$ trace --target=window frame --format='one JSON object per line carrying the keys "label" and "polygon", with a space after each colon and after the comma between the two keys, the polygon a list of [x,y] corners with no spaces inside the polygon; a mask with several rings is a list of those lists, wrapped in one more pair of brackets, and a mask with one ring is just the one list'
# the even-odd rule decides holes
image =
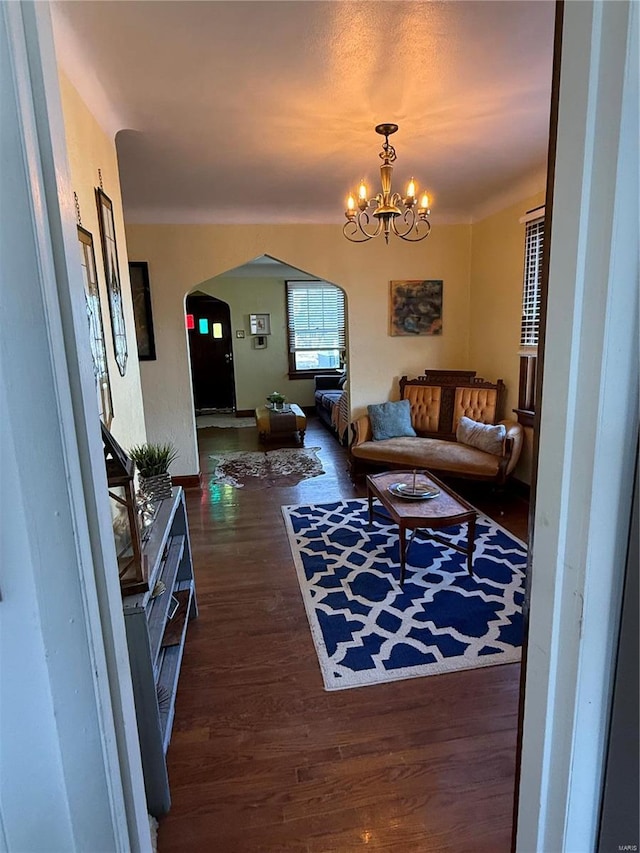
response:
{"label": "window frame", "polygon": [[285,304],[288,364],[288,378],[292,380],[312,379],[318,376],[332,376],[339,375],[342,370],[342,356],[339,356],[341,364],[334,368],[323,368],[301,369],[297,368],[295,358],[296,352],[301,350],[296,350],[292,338],[292,321],[290,309],[290,292],[293,286],[299,285],[308,289],[310,285],[320,288],[334,289],[342,295],[342,306],[343,310],[342,327],[338,329],[339,351],[344,352],[346,345],[346,300],[344,292],[340,287],[330,282],[319,279],[310,279],[306,280],[294,279],[285,281]]}
{"label": "window frame", "polygon": [[524,255],[522,293],[522,308],[519,357],[520,361],[519,370],[518,405],[514,412],[523,426],[533,427],[535,415],[535,399],[537,368],[537,360],[540,325],[540,310],[542,291],[542,275],[544,244],[545,207],[541,206],[527,212],[520,222],[525,224]]}

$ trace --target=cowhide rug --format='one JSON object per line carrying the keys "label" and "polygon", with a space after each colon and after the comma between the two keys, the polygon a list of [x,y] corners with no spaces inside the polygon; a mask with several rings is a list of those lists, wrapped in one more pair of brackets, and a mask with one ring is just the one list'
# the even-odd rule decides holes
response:
{"label": "cowhide rug", "polygon": [[212,477],[214,482],[239,488],[267,488],[275,486],[290,486],[296,484],[302,480],[318,476],[324,473],[322,464],[316,453],[321,448],[288,448],[263,451],[219,451],[209,456],[217,462]]}

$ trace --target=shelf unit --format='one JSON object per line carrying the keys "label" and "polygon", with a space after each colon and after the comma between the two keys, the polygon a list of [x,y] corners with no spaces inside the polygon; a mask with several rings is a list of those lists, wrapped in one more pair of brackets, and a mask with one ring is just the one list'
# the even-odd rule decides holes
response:
{"label": "shelf unit", "polygon": [[[170,795],[166,761],[166,753],[170,742],[175,708],[175,701],[188,623],[197,616],[197,604],[184,493],[181,487],[172,489],[172,497],[161,502],[143,550],[148,569],[149,589],[145,592],[122,597],[148,809],[156,818],[167,812],[170,806]],[[171,619],[172,598],[178,599],[179,606]]]}

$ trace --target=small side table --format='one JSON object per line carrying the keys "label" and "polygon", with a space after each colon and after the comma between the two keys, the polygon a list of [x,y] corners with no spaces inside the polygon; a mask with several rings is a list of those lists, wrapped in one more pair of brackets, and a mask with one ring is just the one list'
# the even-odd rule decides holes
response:
{"label": "small side table", "polygon": [[293,434],[299,436],[300,444],[304,444],[304,438],[306,430],[306,415],[297,404],[291,403],[281,412],[277,411],[266,406],[256,407],[255,415],[260,441],[264,442],[270,438],[280,437]]}

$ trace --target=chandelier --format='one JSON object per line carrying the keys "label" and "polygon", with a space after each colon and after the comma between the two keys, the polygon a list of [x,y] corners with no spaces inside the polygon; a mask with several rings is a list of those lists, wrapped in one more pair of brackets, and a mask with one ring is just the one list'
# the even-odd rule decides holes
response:
{"label": "chandelier", "polygon": [[356,198],[353,193],[349,194],[345,214],[347,221],[343,228],[344,236],[352,242],[365,242],[383,233],[388,244],[390,232],[406,241],[417,242],[424,239],[429,235],[431,228],[428,218],[431,212],[428,194],[424,191],[419,202],[416,196],[416,184],[413,178],[409,181],[405,198],[396,192],[391,192],[392,164],[396,159],[396,151],[387,138],[398,130],[398,124],[385,123],[376,126],[375,131],[386,138],[379,156],[383,162],[380,168],[382,189],[374,197],[370,198],[363,178],[360,184]]}

